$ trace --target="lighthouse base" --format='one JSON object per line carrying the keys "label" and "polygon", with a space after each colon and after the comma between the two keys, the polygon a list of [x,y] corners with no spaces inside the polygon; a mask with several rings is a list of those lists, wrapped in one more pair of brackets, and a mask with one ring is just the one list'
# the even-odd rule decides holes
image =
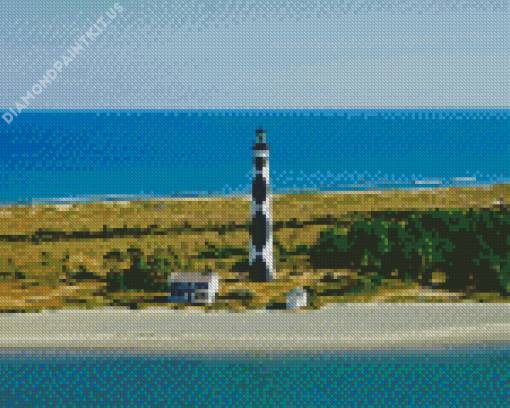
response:
{"label": "lighthouse base", "polygon": [[266,282],[274,280],[276,278],[270,272],[268,267],[263,261],[256,260],[248,267],[249,275],[249,280],[253,282]]}

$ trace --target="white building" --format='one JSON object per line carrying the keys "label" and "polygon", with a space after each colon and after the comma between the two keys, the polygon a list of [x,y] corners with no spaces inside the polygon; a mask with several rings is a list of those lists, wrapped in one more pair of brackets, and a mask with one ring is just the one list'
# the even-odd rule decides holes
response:
{"label": "white building", "polygon": [[219,277],[218,273],[208,272],[174,272],[169,276],[170,291],[169,302],[176,303],[213,303],[216,295],[219,290]]}
{"label": "white building", "polygon": [[308,306],[307,305],[307,292],[300,288],[296,288],[298,289],[293,289],[288,292],[286,297],[287,297],[286,301],[288,310],[293,310]]}

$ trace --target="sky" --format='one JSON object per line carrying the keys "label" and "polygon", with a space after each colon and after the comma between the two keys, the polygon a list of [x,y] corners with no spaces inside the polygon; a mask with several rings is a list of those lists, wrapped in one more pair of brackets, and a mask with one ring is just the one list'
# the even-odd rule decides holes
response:
{"label": "sky", "polygon": [[[510,106],[510,21],[507,2],[503,0],[456,0],[292,1],[282,0],[260,1],[143,1],[119,0],[114,18],[107,17],[117,0],[90,0],[71,2],[52,0],[1,0],[0,13],[0,110],[17,109],[28,91],[34,98],[25,98],[24,109],[328,109],[361,108],[504,108]],[[64,65],[43,87],[33,88],[59,61],[72,56],[68,51],[84,35],[88,45]],[[85,35],[95,22],[100,29],[92,28],[93,41]],[[104,25],[96,21],[102,17]]]}

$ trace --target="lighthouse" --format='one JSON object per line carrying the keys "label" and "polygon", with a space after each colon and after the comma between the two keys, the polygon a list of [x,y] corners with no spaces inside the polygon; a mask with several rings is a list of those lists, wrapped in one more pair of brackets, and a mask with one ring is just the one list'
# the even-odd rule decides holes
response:
{"label": "lighthouse", "polygon": [[269,170],[269,147],[266,143],[266,135],[261,126],[256,132],[256,142],[253,147],[253,170],[252,203],[250,233],[249,260],[250,276],[253,280],[262,281],[270,281],[276,279],[275,272],[273,254],[272,213],[271,192]]}

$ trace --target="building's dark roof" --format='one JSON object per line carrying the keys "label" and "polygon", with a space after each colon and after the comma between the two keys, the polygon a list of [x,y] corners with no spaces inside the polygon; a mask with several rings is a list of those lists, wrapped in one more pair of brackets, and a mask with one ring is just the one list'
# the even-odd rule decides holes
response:
{"label": "building's dark roof", "polygon": [[175,272],[170,275],[170,281],[173,282],[210,282],[219,275],[218,274],[209,272],[210,273],[192,272]]}

